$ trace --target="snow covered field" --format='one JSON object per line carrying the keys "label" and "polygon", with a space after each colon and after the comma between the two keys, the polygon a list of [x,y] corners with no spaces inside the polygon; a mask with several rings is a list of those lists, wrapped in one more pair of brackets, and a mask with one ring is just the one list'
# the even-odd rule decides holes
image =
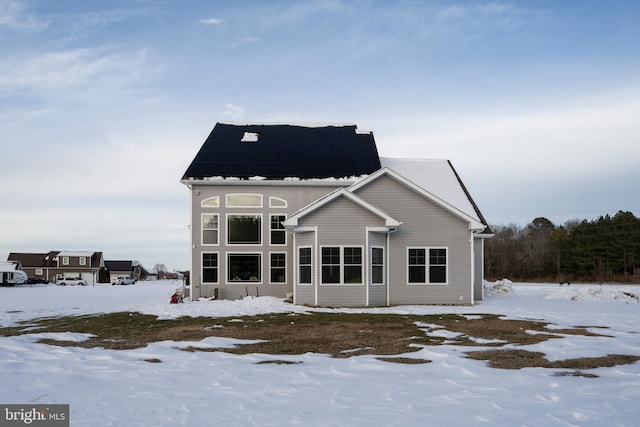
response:
{"label": "snow covered field", "polygon": [[[637,426],[640,422],[640,363],[588,370],[598,378],[554,375],[563,370],[539,368],[508,370],[489,368],[485,362],[464,358],[465,347],[444,345],[427,347],[404,356],[427,359],[433,363],[412,365],[383,362],[370,355],[339,359],[319,354],[288,356],[259,354],[235,355],[218,352],[185,352],[177,350],[194,342],[158,342],[141,349],[123,351],[52,346],[34,343],[44,335],[35,333],[16,337],[0,337],[0,403],[70,404],[72,426],[369,426]],[[515,319],[546,320],[560,327],[591,326],[610,337],[570,336],[520,348],[542,352],[551,360],[619,354],[640,355],[640,286],[529,284],[495,282],[486,284],[486,299],[473,307],[440,307],[408,306],[368,309],[369,312],[426,314],[443,313],[497,313]],[[167,303],[177,284],[169,282],[141,282],[132,286],[59,287],[47,286],[0,288],[0,326],[10,326],[19,321],[41,317],[123,311],[138,311],[166,318],[182,316],[235,316],[271,312],[309,311],[314,309],[295,306],[270,297],[250,298],[238,301],[201,301],[175,305]],[[208,337],[198,346],[232,345],[236,340]],[[83,335],[67,334],[45,334],[49,337],[83,340]],[[289,365],[255,363],[275,359],[303,362]],[[161,359],[162,363],[145,362],[151,358]],[[335,310],[346,312],[366,310]]]}

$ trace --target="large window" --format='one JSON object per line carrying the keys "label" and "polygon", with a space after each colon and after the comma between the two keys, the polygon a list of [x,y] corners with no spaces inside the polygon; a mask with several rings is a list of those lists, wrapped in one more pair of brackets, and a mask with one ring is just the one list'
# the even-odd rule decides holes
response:
{"label": "large window", "polygon": [[408,282],[417,284],[422,283],[447,283],[447,248],[408,248]]}
{"label": "large window", "polygon": [[286,253],[270,253],[270,283],[282,283],[286,282]]}
{"label": "large window", "polygon": [[362,271],[362,247],[323,247],[321,250],[321,282],[324,284],[363,284]]}
{"label": "large window", "polygon": [[261,282],[261,254],[228,254],[228,282]]}
{"label": "large window", "polygon": [[261,244],[262,240],[262,227],[261,225],[262,219],[261,215],[227,215],[227,221],[228,225],[227,230],[227,240],[228,244]]}
{"label": "large window", "polygon": [[303,247],[299,249],[299,275],[298,279],[299,283],[304,284],[312,284],[312,252],[310,247]]}
{"label": "large window", "polygon": [[384,249],[379,247],[373,247],[371,257],[371,284],[384,284]]}
{"label": "large window", "polygon": [[219,231],[218,214],[202,214],[202,245],[218,245],[218,229]]}
{"label": "large window", "polygon": [[286,245],[286,232],[282,222],[286,220],[286,215],[271,215],[270,224],[270,245]]}
{"label": "large window", "polygon": [[218,253],[202,253],[202,283],[218,283]]}

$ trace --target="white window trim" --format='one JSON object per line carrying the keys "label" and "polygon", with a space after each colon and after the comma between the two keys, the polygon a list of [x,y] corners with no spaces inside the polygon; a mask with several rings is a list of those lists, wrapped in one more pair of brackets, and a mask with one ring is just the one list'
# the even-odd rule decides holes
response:
{"label": "white window trim", "polygon": [[[217,213],[202,213],[201,216],[201,226],[200,241],[202,246],[219,246],[220,242],[220,215]],[[205,221],[204,220],[204,216],[217,216],[218,218],[217,239],[217,243],[213,244],[204,242],[204,231],[207,230],[215,230],[212,228],[204,228]]]}
{"label": "white window trim", "polygon": [[[220,206],[220,196],[213,196],[203,199],[201,202],[201,207],[204,208],[219,208]],[[215,200],[217,201],[217,205],[215,206],[209,206],[205,203]]]}
{"label": "white window trim", "polygon": [[[287,246],[288,242],[288,238],[286,229],[282,229],[272,230],[271,227],[271,221],[272,217],[277,216],[284,216],[285,220],[287,219],[287,215],[285,214],[270,214],[269,217],[269,244],[270,246],[281,247]],[[283,244],[275,244],[271,242],[271,232],[274,231],[279,231],[283,232],[285,237],[284,242]]]}
{"label": "white window trim", "polygon": [[38,275],[43,275],[43,269],[41,268],[36,268],[35,270],[35,274]]}
{"label": "white window trim", "polygon": [[[225,206],[228,208],[247,208],[251,209],[258,208],[262,208],[263,206],[263,195],[258,193],[231,193],[225,195]],[[229,198],[235,196],[255,196],[259,197],[260,202],[258,206],[242,206],[234,205],[229,203]]]}
{"label": "white window trim", "polygon": [[[432,246],[430,247],[407,247],[406,256],[406,279],[408,286],[447,286],[449,283],[449,247],[445,246]],[[443,283],[434,283],[430,282],[429,271],[430,264],[429,263],[429,253],[430,249],[446,249],[446,262],[445,267],[446,281]],[[409,282],[409,251],[413,249],[421,249],[425,250],[425,282]]]}
{"label": "white window trim", "polygon": [[[246,246],[255,247],[263,246],[264,238],[264,219],[262,213],[227,213],[225,216],[225,231],[226,237],[225,241],[227,246],[232,247]],[[260,242],[256,243],[233,243],[229,242],[230,233],[229,232],[229,216],[254,216],[260,218]]]}
{"label": "white window trim", "polygon": [[[200,282],[205,285],[215,284],[219,284],[220,282],[220,274],[221,270],[220,265],[220,256],[219,252],[215,251],[203,251],[202,253],[201,251],[200,264],[200,272],[201,276],[200,278]],[[216,254],[217,256],[217,265],[216,269],[218,270],[217,278],[219,279],[215,282],[205,282],[204,280],[204,276],[203,271],[205,267],[204,266],[203,259],[202,259],[204,254]]]}
{"label": "white window trim", "polygon": [[[314,255],[313,246],[309,245],[301,246],[296,248],[296,278],[297,282],[296,285],[301,286],[314,286]],[[311,279],[310,283],[300,283],[300,249],[310,249],[310,257],[311,261],[308,265],[310,269],[310,279]],[[308,264],[304,264],[305,266]]]}
{"label": "white window trim", "polygon": [[[339,286],[343,287],[348,286],[365,286],[365,268],[366,256],[364,246],[360,245],[322,245],[319,249],[319,282],[320,286]],[[322,283],[322,269],[324,265],[322,262],[322,248],[335,248],[339,248],[340,256],[340,283]],[[361,283],[344,283],[344,248],[361,248]]]}
{"label": "white window trim", "polygon": [[79,265],[84,266],[86,266],[87,262],[86,264],[86,257],[79,257]]}
{"label": "white window trim", "polygon": [[[242,284],[245,285],[260,285],[264,283],[264,261],[263,252],[226,252],[225,263],[225,284],[232,285]],[[241,280],[229,280],[228,276],[230,271],[230,256],[235,255],[249,255],[258,256],[260,260],[260,281],[253,281],[249,280],[245,281]]]}
{"label": "white window trim", "polygon": [[62,259],[62,265],[69,265],[69,257],[67,256],[63,256]]}
{"label": "white window trim", "polygon": [[[273,196],[269,196],[269,206],[270,208],[283,209],[288,207],[288,202],[284,199],[277,197]],[[277,202],[281,202],[284,204],[282,205],[277,205],[273,203],[277,201]]]}
{"label": "white window trim", "polygon": [[[269,270],[268,283],[270,284],[274,284],[278,285],[287,283],[287,263],[288,265],[287,253],[283,251],[272,251],[268,253],[269,257]],[[273,254],[283,254],[285,263],[284,268],[284,281],[282,282],[271,282],[272,273],[271,255]]]}
{"label": "white window trim", "polygon": [[[369,264],[370,270],[370,281],[372,286],[384,286],[386,283],[386,252],[384,246],[371,246],[370,260]],[[373,249],[380,249],[383,251],[382,272],[382,283],[373,283]]]}

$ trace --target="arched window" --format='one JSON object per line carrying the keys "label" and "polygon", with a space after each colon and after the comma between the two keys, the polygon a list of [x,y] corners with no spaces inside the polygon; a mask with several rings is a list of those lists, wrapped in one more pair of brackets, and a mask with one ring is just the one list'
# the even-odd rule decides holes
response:
{"label": "arched window", "polygon": [[272,208],[286,208],[287,206],[287,201],[283,199],[276,197],[271,196],[273,197],[269,197],[269,207]]}
{"label": "arched window", "polygon": [[201,207],[206,207],[215,208],[219,207],[219,196],[214,196],[204,199],[201,203]]}

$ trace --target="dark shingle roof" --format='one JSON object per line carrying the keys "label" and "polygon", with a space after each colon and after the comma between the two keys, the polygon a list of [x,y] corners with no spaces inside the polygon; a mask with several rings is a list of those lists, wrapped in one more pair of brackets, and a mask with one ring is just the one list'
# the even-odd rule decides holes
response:
{"label": "dark shingle roof", "polygon": [[356,125],[337,125],[313,126],[282,124],[237,124],[217,123],[207,139],[184,174],[183,179],[195,179],[219,176],[245,178],[259,176],[271,179],[280,179],[288,177],[307,178],[340,178],[370,174],[381,167],[374,139],[372,133],[358,133]]}
{"label": "dark shingle roof", "polygon": [[116,271],[126,271],[131,272],[133,269],[133,262],[129,260],[104,260],[105,268],[111,271],[111,272]]}

